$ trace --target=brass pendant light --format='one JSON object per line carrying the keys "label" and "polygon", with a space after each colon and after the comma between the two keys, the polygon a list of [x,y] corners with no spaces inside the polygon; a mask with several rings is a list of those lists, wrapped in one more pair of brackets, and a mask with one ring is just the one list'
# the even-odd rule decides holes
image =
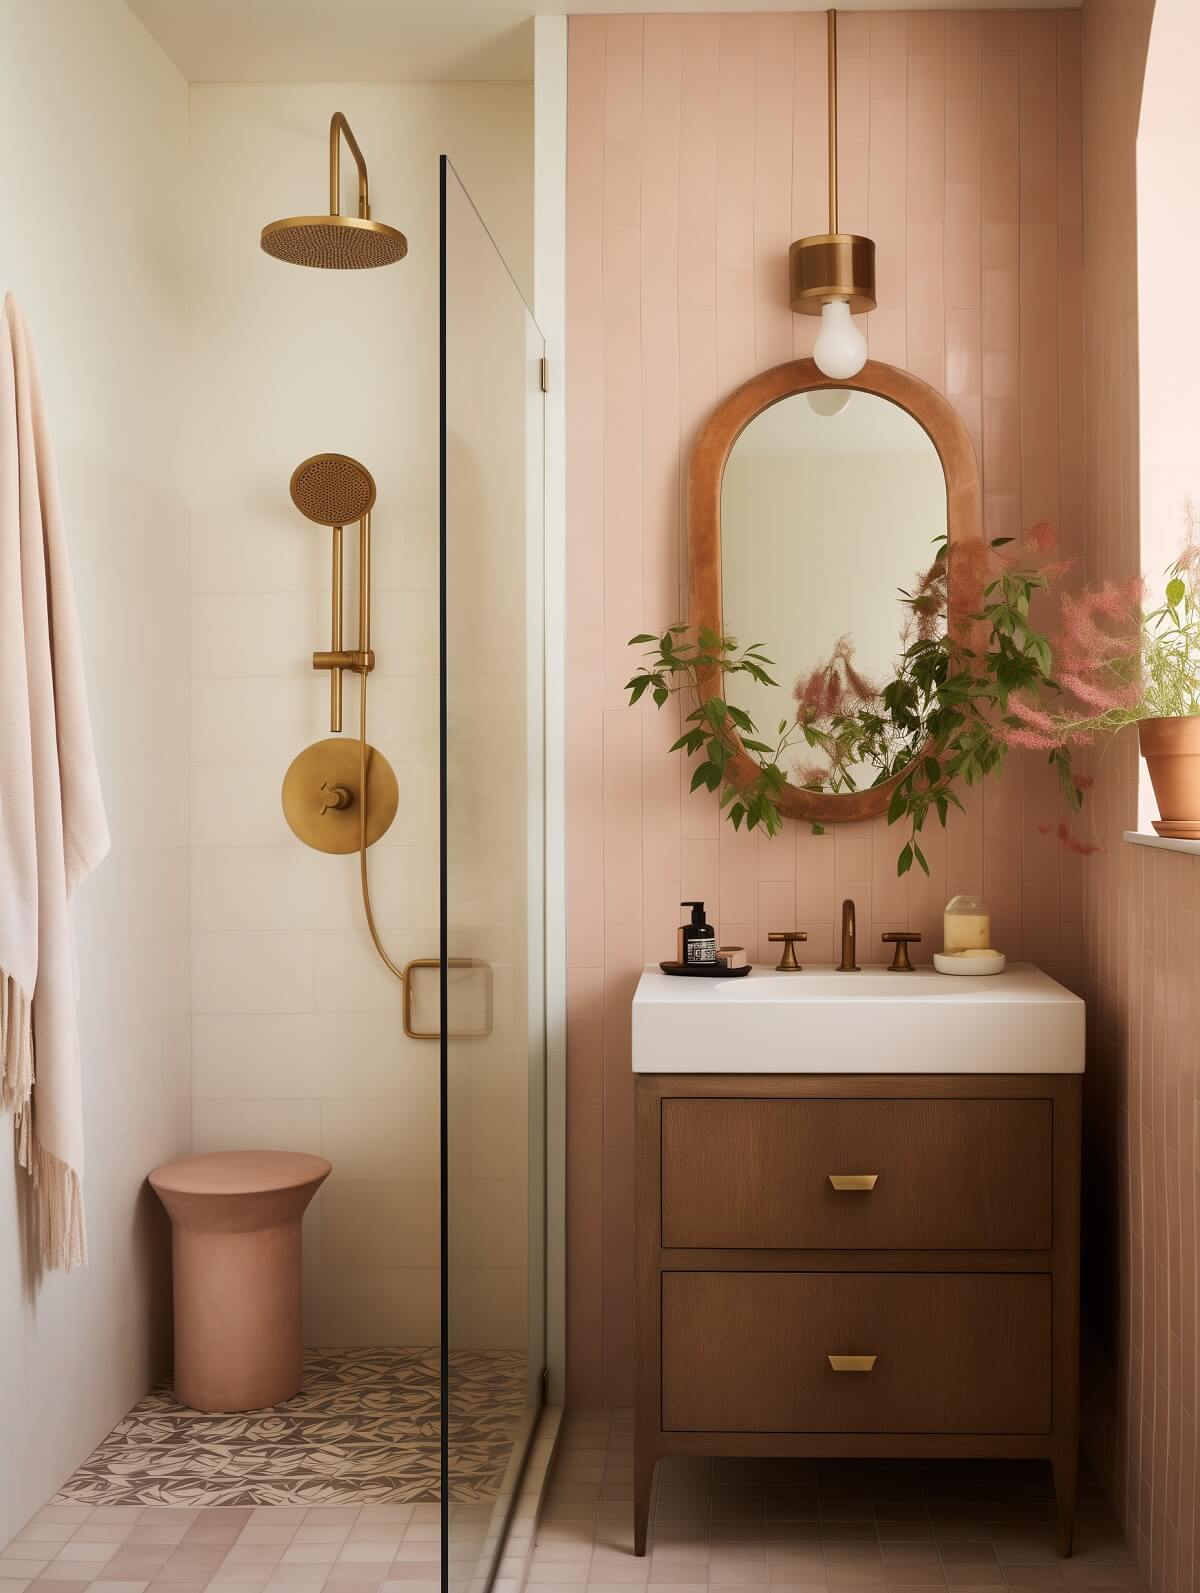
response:
{"label": "brass pendant light", "polygon": [[837,120],[837,11],[831,8],[827,13],[828,68],[828,148],[829,232],[793,241],[789,251],[791,309],[798,313],[823,316],[813,356],[823,373],[843,381],[858,373],[866,359],[866,341],[849,317],[875,308],[875,244],[870,238],[838,231]]}

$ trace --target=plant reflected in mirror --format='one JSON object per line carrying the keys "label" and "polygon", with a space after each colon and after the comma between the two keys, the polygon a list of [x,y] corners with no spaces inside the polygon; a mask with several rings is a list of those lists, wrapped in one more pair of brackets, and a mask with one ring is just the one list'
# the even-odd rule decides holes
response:
{"label": "plant reflected in mirror", "polygon": [[[919,837],[931,813],[944,827],[951,809],[963,807],[957,788],[996,772],[1028,726],[1012,703],[1043,702],[1060,694],[1052,674],[1052,645],[1030,615],[1034,599],[1070,566],[1053,558],[1055,533],[1039,524],[1022,539],[966,540],[952,545],[940,537],[933,562],[902,598],[908,617],[902,653],[890,678],[876,683],[857,669],[850,637],[841,638],[830,657],[797,680],[793,718],[779,722],[774,742],[762,739],[748,710],[726,701],[725,682],[736,677],[767,687],[776,685],[760,643],[742,648],[734,638],[678,624],[659,636],[641,634],[629,645],[650,646],[645,666],[628,681],[631,705],[649,692],[660,709],[679,691],[697,699],[672,750],[703,755],[691,783],[717,793],[733,826],[780,830],[779,794],[788,783],[788,764],[810,790],[859,790],[860,771],[867,769],[871,786],[893,781],[887,821],[905,824],[907,837],[898,854],[899,874],[916,865],[929,872]],[[1083,800],[1068,741],[1045,748],[1072,812]],[[740,779],[734,764],[739,751],[750,754],[755,773]]]}
{"label": "plant reflected in mirror", "polygon": [[[947,533],[947,485],[937,448],[925,428],[902,405],[872,392],[836,387],[791,394],[759,411],[737,436],[722,469],[720,487],[720,588],[723,614],[733,617],[741,635],[760,638],[782,684],[773,702],[764,707],[765,692],[742,674],[731,677],[727,698],[767,726],[795,713],[792,685],[839,636],[850,639],[857,674],[872,680],[887,680],[905,647],[909,611],[897,602],[899,589],[913,586],[915,571],[930,560],[932,542]],[[846,791],[870,787],[875,772],[865,767],[850,773]]]}

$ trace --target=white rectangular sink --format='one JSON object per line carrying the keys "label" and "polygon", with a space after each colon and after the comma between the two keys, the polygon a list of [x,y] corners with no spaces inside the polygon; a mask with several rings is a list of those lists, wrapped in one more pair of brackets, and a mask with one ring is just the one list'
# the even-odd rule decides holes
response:
{"label": "white rectangular sink", "polygon": [[975,978],[943,976],[927,966],[897,974],[878,964],[847,974],[828,966],[807,966],[800,972],[784,973],[759,965],[741,979],[671,976],[654,966],[644,970],[631,1009],[633,1071],[651,1073],[933,1073],[938,1074],[1083,1073],[1084,1067],[1085,1003],[1032,964],[1010,964],[1002,974]]}

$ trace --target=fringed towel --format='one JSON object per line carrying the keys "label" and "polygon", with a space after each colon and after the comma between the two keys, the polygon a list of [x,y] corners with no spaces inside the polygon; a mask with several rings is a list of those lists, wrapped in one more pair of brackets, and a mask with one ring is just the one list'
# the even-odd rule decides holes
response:
{"label": "fringed towel", "polygon": [[11,295],[0,313],[0,1103],[16,1117],[18,1158],[36,1186],[43,1260],[48,1267],[68,1269],[87,1260],[82,1194],[83,1140],[80,1052],[76,1015],[77,984],[70,901],[77,884],[102,860],[110,846],[87,708],[82,655],[55,474],[38,374],[24,321]]}

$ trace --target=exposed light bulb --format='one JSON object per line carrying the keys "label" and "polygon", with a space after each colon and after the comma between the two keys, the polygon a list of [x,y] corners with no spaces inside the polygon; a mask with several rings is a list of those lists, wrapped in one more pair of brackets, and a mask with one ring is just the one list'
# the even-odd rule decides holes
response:
{"label": "exposed light bulb", "polygon": [[843,412],[849,404],[853,395],[852,390],[835,388],[823,388],[807,392],[808,403],[813,412],[821,417],[832,418]]}
{"label": "exposed light bulb", "polygon": [[852,319],[848,302],[844,299],[832,299],[823,304],[821,314],[821,326],[814,346],[813,355],[816,365],[826,375],[837,380],[848,380],[862,369],[867,357],[867,342]]}

